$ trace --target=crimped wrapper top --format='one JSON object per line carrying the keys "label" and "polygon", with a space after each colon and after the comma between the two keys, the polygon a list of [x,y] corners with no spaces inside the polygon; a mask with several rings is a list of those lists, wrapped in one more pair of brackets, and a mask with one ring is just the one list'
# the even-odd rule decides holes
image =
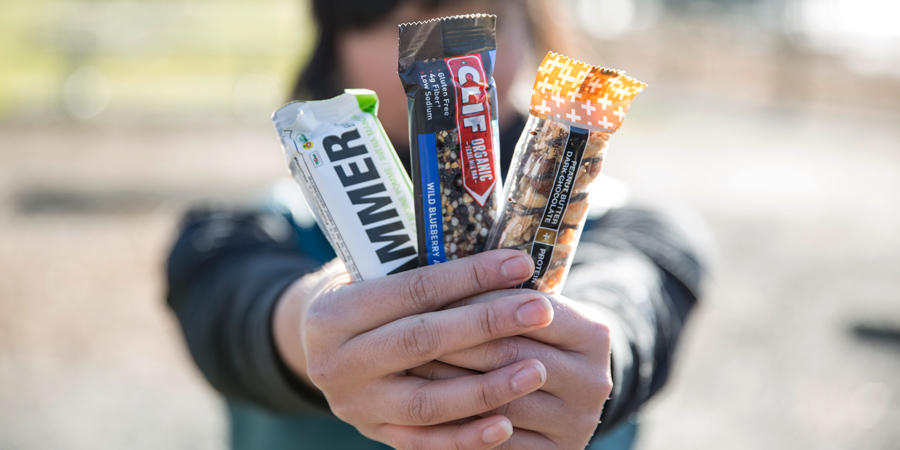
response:
{"label": "crimped wrapper top", "polygon": [[534,274],[520,286],[553,294],[560,294],[574,257],[575,251],[590,210],[592,188],[601,170],[610,137],[621,125],[633,98],[647,86],[643,83],[625,76],[620,71],[593,66],[550,52],[539,67],[534,87],[530,115],[516,148],[508,176],[505,182],[501,213],[488,237],[488,248],[503,248],[518,249],[530,254],[534,263]]}
{"label": "crimped wrapper top", "polygon": [[549,51],[540,66],[534,85],[530,109],[531,114],[539,118],[561,120],[600,131],[615,132],[622,124],[631,102],[647,85],[626,75],[622,71],[594,66]]}
{"label": "crimped wrapper top", "polygon": [[373,279],[415,268],[417,264],[415,221],[412,187],[406,172],[377,118],[378,101],[375,92],[363,89],[347,89],[344,94],[327,100],[292,102],[278,109],[272,117],[289,168],[321,229],[342,261],[354,282]]}
{"label": "crimped wrapper top", "polygon": [[399,24],[399,49],[398,72],[402,74],[408,70],[418,60],[456,56],[496,50],[496,16],[491,14],[482,14],[478,13],[437,18],[424,21]]}
{"label": "crimped wrapper top", "polygon": [[496,46],[495,15],[471,14],[400,25],[398,73],[408,99],[409,108],[411,172],[414,188],[419,256],[419,264],[423,266],[461,258],[483,251],[496,214],[500,193],[499,129],[496,90],[493,75]]}

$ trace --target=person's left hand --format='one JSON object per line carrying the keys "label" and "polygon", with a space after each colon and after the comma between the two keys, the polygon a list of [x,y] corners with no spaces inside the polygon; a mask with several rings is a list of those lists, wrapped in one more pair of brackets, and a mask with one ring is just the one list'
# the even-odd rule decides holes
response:
{"label": "person's left hand", "polygon": [[[541,389],[485,414],[502,414],[509,418],[514,427],[513,436],[498,449],[584,449],[598,424],[602,408],[612,389],[610,370],[610,346],[609,329],[585,306],[564,297],[545,294],[554,307],[554,320],[545,328],[522,335],[499,339],[468,349],[446,355],[438,360],[410,370],[408,374],[429,379],[444,379],[481,372],[488,372],[522,360],[533,358],[542,362],[546,368],[547,380]],[[521,294],[522,290],[496,291],[494,298],[508,295]],[[467,300],[450,306],[461,306],[473,301]],[[482,296],[477,302],[492,301]]]}

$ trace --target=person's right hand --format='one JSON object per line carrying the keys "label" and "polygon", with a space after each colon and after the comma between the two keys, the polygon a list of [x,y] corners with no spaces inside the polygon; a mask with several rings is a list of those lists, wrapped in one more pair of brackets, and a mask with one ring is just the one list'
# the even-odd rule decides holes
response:
{"label": "person's right hand", "polygon": [[544,296],[534,293],[515,294],[438,312],[446,304],[519,284],[534,272],[529,256],[514,250],[494,250],[458,260],[350,285],[347,278],[318,273],[303,278],[285,292],[274,316],[277,349],[290,367],[303,378],[322,391],[336,416],[356,427],[363,435],[400,449],[491,449],[505,442],[512,433],[512,425],[505,416],[495,415],[468,422],[462,420],[490,411],[538,389],[546,380],[546,370],[540,361],[531,358],[485,373],[434,381],[407,375],[406,371],[448,354],[497,339],[542,329],[552,321],[553,308]]}

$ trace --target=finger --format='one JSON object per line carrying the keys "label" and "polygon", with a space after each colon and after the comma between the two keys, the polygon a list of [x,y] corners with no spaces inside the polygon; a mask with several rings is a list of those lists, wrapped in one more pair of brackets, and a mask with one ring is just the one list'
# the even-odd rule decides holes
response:
{"label": "finger", "polygon": [[[515,427],[534,430],[560,428],[552,419],[559,417],[565,417],[565,403],[554,395],[538,390],[495,409],[482,414],[484,416],[503,415],[510,419]],[[443,380],[479,373],[474,371],[435,361],[408,371],[410,375],[432,380]]]}
{"label": "finger", "polygon": [[547,378],[546,370],[540,362],[535,360],[526,360],[508,367],[484,374],[434,381],[430,381],[408,377],[397,377],[373,387],[372,392],[366,393],[385,406],[375,414],[381,422],[402,425],[433,425],[481,414],[499,407],[538,389]]}
{"label": "finger", "polygon": [[[602,401],[598,402],[598,408],[593,411],[593,415],[589,413],[581,420],[572,420],[572,407],[556,396],[543,391],[551,378],[548,374],[548,381],[542,389],[531,393],[483,414],[485,417],[500,415],[507,417],[517,429],[523,429],[537,431],[552,437],[561,437],[572,436],[584,433],[586,422],[588,428],[596,425],[600,412],[599,405]],[[448,379],[478,373],[467,369],[435,361],[411,370],[410,374],[415,373],[420,377],[432,380]]]}
{"label": "finger", "polygon": [[501,414],[509,418],[516,427],[531,429],[552,437],[578,436],[590,431],[595,427],[612,388],[609,366],[609,355],[604,359],[594,359],[573,353],[565,352],[525,337],[515,336],[490,342],[475,348],[462,350],[441,358],[446,365],[432,369],[435,375],[444,376],[451,370],[489,371],[495,366],[503,367],[523,359],[536,359],[541,361],[547,370],[547,380],[539,391],[530,394],[486,414]]}
{"label": "finger", "polygon": [[578,427],[573,426],[573,408],[561,399],[551,394],[538,390],[495,409],[482,414],[484,416],[502,415],[508,418],[517,429],[525,429],[540,432],[550,437],[565,436],[578,430]]}
{"label": "finger", "polygon": [[447,309],[486,302],[501,296],[510,295],[509,292],[531,292],[546,296],[554,307],[554,318],[550,326],[523,335],[563,350],[572,352],[583,353],[596,351],[598,343],[602,345],[604,341],[608,341],[609,331],[599,313],[595,311],[588,305],[584,305],[562,296],[556,296],[529,290],[504,290],[467,298],[448,305]]}
{"label": "finger", "polygon": [[585,355],[603,355],[608,357],[610,350],[610,330],[599,315],[591,306],[577,303],[567,298],[560,296],[555,296],[551,302],[554,306],[554,313],[558,312],[561,318],[559,325],[553,329],[536,330],[522,335],[562,350]]}
{"label": "finger", "polygon": [[493,416],[460,425],[439,425],[424,427],[389,424],[382,425],[379,430],[380,439],[399,449],[446,450],[470,449],[475,450],[495,448],[510,438],[513,432],[513,428],[509,420],[502,416]]}
{"label": "finger", "polygon": [[580,373],[578,365],[585,364],[581,359],[562,351],[537,341],[519,336],[514,336],[506,338],[493,340],[486,343],[443,355],[439,357],[439,361],[448,365],[479,372],[488,372],[528,359],[536,359],[542,362],[548,371],[548,379],[541,389],[546,392],[553,394],[562,392],[574,383],[578,383],[578,379],[573,379],[573,374]]}
{"label": "finger", "polygon": [[[514,428],[512,437],[497,448],[499,450],[558,450],[563,448],[550,438],[541,433],[516,427]],[[585,448],[587,441],[584,445],[579,446],[565,447],[568,448]]]}
{"label": "finger", "polygon": [[545,297],[531,293],[500,298],[494,301],[448,310],[440,311],[403,318],[355,337],[342,346],[338,357],[350,364],[355,364],[384,374],[405,370],[438,358],[442,355],[482,344],[500,338],[528,332],[546,325],[552,321],[552,307]]}
{"label": "finger", "polygon": [[[436,310],[449,303],[486,292],[510,287],[520,283],[529,277],[533,270],[533,263],[530,257],[518,250],[494,250],[440,264],[424,267],[381,278],[348,285],[334,286],[328,296],[330,309],[341,315],[338,323],[348,331],[362,332],[407,316]],[[354,314],[346,314],[350,310]]]}
{"label": "finger", "polygon": [[448,364],[438,361],[432,361],[420,366],[407,370],[407,375],[421,378],[429,380],[440,380],[454,378],[469,375],[476,375],[481,373]]}

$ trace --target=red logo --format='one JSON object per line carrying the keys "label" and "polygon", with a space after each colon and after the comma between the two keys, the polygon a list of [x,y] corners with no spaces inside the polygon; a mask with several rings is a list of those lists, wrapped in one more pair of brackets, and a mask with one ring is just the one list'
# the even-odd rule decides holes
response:
{"label": "red logo", "polygon": [[482,208],[497,182],[497,170],[494,157],[492,125],[488,89],[490,80],[487,78],[479,55],[468,55],[444,59],[449,68],[456,90],[457,128],[459,135],[463,186]]}

